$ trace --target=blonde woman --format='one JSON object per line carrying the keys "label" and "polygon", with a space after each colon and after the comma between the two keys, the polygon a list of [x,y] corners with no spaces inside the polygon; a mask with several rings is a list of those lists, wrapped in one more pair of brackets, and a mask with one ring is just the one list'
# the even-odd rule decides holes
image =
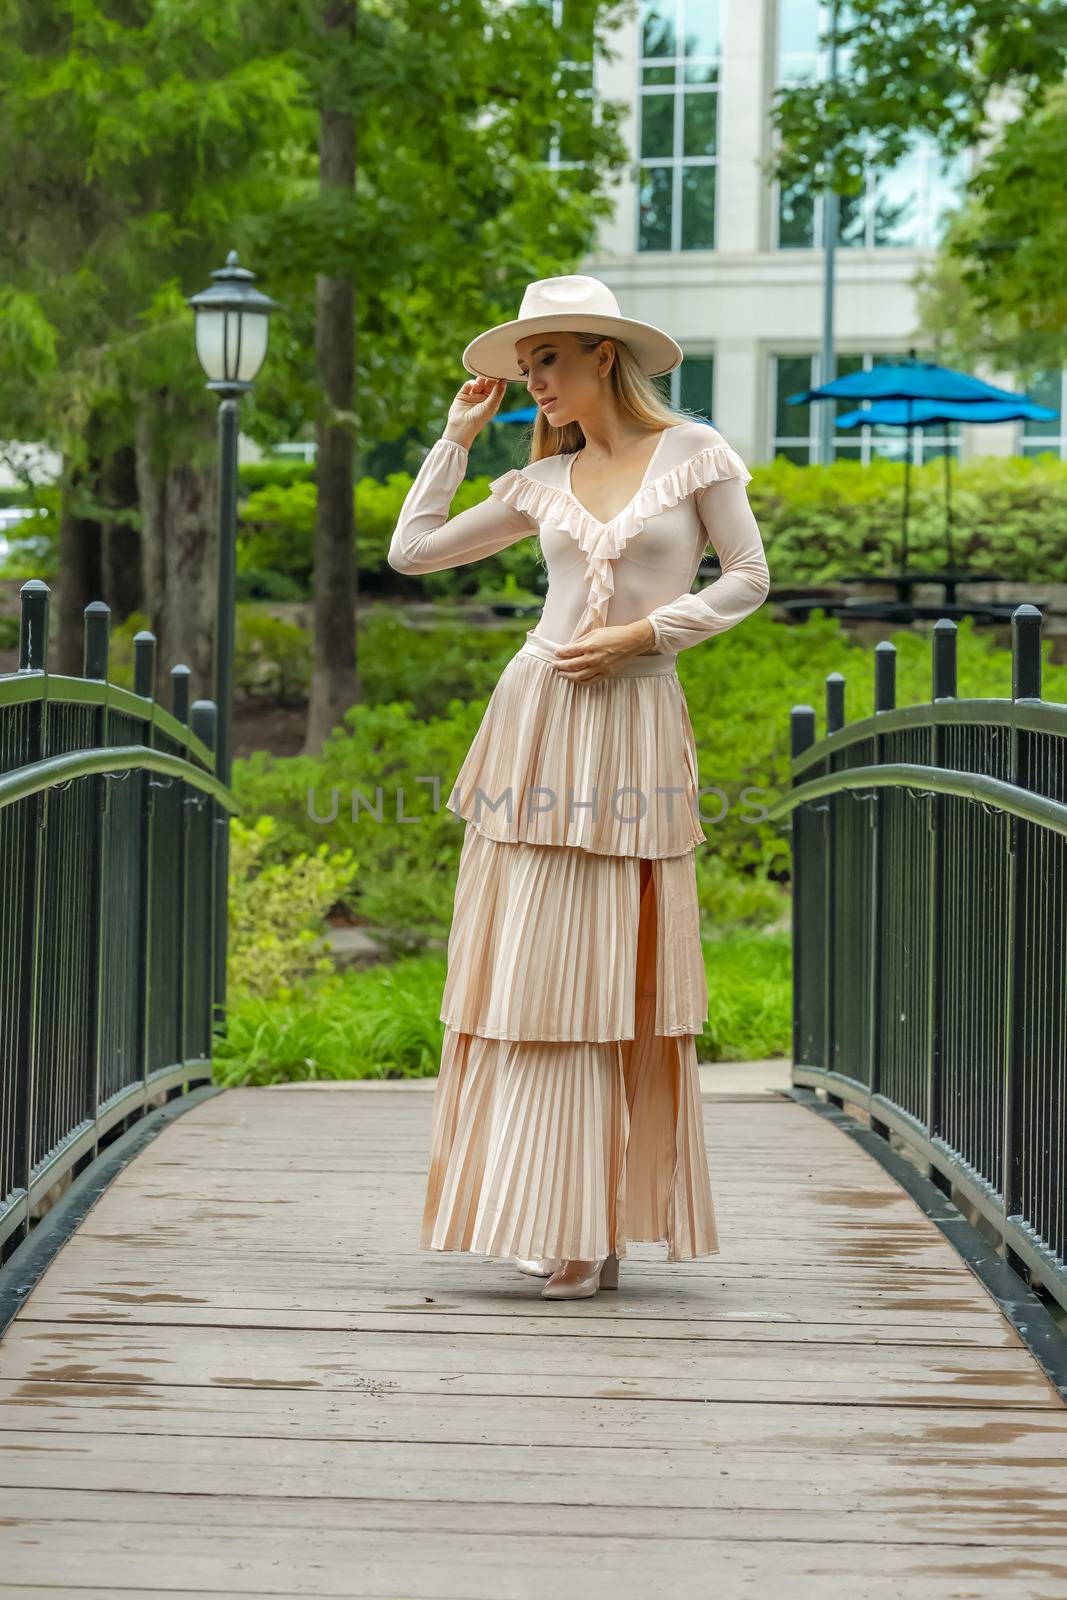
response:
{"label": "blonde woman", "polygon": [[[478,560],[536,534],[550,579],[542,614],[500,676],[446,803],[465,822],[440,1015],[445,1033],[435,1100],[421,1246],[515,1258],[521,1270],[546,1279],[545,1299],[579,1298],[615,1286],[628,1241],[665,1241],[670,1261],[713,1255],[720,1250],[702,1125],[695,1040],[708,1016],[693,854],[702,841],[695,739],[676,666],[677,655],[744,620],[767,596],[770,574],[745,487],[752,474],[715,428],[666,406],[652,378],[679,365],[683,351],[662,329],[621,316],[613,293],[595,277],[568,275],[530,283],[516,319],[480,334],[463,353],[469,373],[406,498],[390,544],[389,563],[397,571],[418,575]],[[510,381],[523,383],[537,406],[529,464],[496,478],[486,501],[448,519],[475,438],[496,413]],[[689,591],[709,541],[719,556],[722,576],[696,594]]]}

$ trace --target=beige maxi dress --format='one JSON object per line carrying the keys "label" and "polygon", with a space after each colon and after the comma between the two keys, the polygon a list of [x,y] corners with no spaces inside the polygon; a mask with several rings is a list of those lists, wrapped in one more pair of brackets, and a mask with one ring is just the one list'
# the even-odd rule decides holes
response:
{"label": "beige maxi dress", "polygon": [[[716,430],[697,420],[664,429],[637,495],[607,524],[593,517],[570,491],[571,454],[548,457],[495,479],[488,499],[448,521],[450,503],[467,469],[467,450],[446,438],[433,445],[407,495],[389,549],[390,566],[414,575],[475,561],[536,533],[550,578],[542,615],[499,678],[446,803],[465,822],[440,1017],[446,1026],[435,1098],[421,1246],[429,1249],[590,1260],[626,1251],[628,1241],[666,1241],[669,1260],[717,1254],[719,1242],[703,1133],[695,1040],[709,1014],[695,875],[695,848],[707,839],[699,820],[695,738],[676,665],[677,653],[741,621],[765,599],[769,581],[762,541],[744,489],[752,474]],[[647,654],[625,658],[599,681],[569,681],[554,666],[557,647],[595,628],[649,616],[656,644]],[[719,556],[722,575],[696,595],[689,592],[709,539]]]}

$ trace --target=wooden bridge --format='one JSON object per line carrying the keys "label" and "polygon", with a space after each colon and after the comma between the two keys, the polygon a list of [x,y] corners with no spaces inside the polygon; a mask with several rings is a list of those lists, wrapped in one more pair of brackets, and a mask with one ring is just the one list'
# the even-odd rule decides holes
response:
{"label": "wooden bridge", "polygon": [[[1032,624],[1021,607],[1012,700],[892,708],[890,658],[880,646],[876,717],[846,727],[840,680],[828,683],[827,736],[813,742],[810,711],[795,710],[793,787],[777,810],[793,817],[797,906],[795,1053],[785,1089],[747,1088],[744,1068],[710,1069],[702,1104],[723,1252],[702,1262],[669,1265],[653,1246],[632,1249],[618,1294],[551,1304],[509,1264],[418,1251],[432,1084],[339,1084],[216,1091],[206,1054],[215,956],[194,960],[185,915],[216,902],[209,832],[233,802],[211,786],[209,742],[184,738],[182,714],[130,697],[123,750],[112,726],[82,774],[39,739],[28,762],[9,737],[0,788],[2,843],[19,838],[36,889],[6,905],[1,970],[21,974],[19,1028],[0,1036],[0,1126],[8,1187],[0,1202],[0,1592],[28,1596],[397,1596],[512,1600],[560,1587],[614,1597],[733,1596],[1060,1600],[1067,1591],[1067,1346],[1062,1327],[1065,1032],[1056,1025],[1063,999],[1064,709],[1039,700]],[[134,994],[131,1025],[114,1026],[129,998],[89,947],[64,946],[72,971],[59,983],[38,928],[78,851],[78,827],[97,843],[77,901],[90,929],[140,905],[151,973],[164,926],[184,965]],[[70,799],[106,772],[165,771],[175,784],[173,808],[100,839],[102,808]],[[90,701],[101,684],[23,677],[18,695]],[[80,1018],[94,1067],[74,1076],[53,1040]],[[935,641],[935,691],[948,687],[952,657]],[[176,826],[182,851],[153,846],[154,828]],[[39,798],[55,782],[62,799],[41,827]],[[184,751],[153,766],[160,729]],[[126,886],[115,910],[102,858]],[[64,850],[47,846],[56,819],[65,819]]]}

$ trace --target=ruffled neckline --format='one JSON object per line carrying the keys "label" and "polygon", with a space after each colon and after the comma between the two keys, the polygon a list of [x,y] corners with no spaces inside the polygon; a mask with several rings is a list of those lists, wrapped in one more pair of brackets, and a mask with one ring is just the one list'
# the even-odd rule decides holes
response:
{"label": "ruffled neckline", "polygon": [[[490,492],[533,518],[540,526],[551,525],[571,534],[587,558],[586,575],[590,593],[586,610],[576,629],[575,637],[593,627],[604,626],[608,607],[614,588],[612,565],[632,537],[639,533],[647,518],[671,508],[711,482],[737,477],[745,484],[753,477],[733,448],[723,442],[696,451],[684,461],[643,483],[630,501],[608,523],[602,523],[589,512],[569,489],[570,466],[576,453],[550,459],[566,461],[564,485],[551,484],[531,475],[528,468],[512,469],[490,483]],[[665,429],[646,470],[651,473],[667,436],[677,424]]]}

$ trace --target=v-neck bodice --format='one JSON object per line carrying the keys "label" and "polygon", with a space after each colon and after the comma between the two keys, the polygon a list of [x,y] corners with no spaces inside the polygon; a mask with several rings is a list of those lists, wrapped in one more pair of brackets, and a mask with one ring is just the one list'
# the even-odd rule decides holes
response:
{"label": "v-neck bodice", "polygon": [[632,498],[606,521],[602,521],[591,512],[578,497],[573,487],[573,468],[577,456],[582,453],[581,449],[569,453],[563,458],[566,463],[564,475],[563,487],[581,510],[594,522],[603,527],[608,527],[622,516],[648,483],[663,449],[667,437],[674,427],[686,424],[670,424],[662,429],[643,473],[640,485]]}
{"label": "v-neck bodice", "polygon": [[[574,452],[544,457],[491,480],[489,497],[449,518],[450,500],[467,472],[468,448],[446,437],[436,441],[406,496],[390,545],[389,564],[403,573],[431,572],[476,561],[536,534],[548,577],[547,595],[534,635],[552,645],[568,644],[595,628],[646,619],[653,625],[655,653],[670,654],[733,624],[756,607],[767,593],[769,576],[760,536],[744,487],[752,477],[745,464],[717,430],[697,420],[686,419],[663,429],[636,494],[607,522],[601,522],[577,498],[570,483]],[[690,592],[709,541],[718,555],[723,575],[696,594]]]}
{"label": "v-neck bodice", "polygon": [[[608,522],[601,522],[577,498],[570,483],[575,452],[549,456],[503,475],[489,484],[493,493],[531,517],[537,526],[549,579],[548,595],[536,632],[561,644],[590,628],[642,617],[669,590],[675,595],[691,586],[709,537],[694,500],[699,491],[719,479],[737,477],[747,483],[752,474],[715,428],[696,420],[666,426],[647,465],[640,488]],[[574,560],[580,551],[585,563]]]}

